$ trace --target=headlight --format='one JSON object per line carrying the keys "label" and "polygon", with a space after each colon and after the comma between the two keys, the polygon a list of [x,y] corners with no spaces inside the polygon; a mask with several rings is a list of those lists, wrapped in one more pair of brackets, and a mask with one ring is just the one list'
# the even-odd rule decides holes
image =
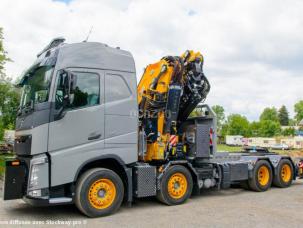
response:
{"label": "headlight", "polygon": [[38,174],[40,170],[39,165],[33,165],[31,171],[29,186],[30,190],[31,189],[37,186],[38,184],[39,178]]}
{"label": "headlight", "polygon": [[31,164],[29,180],[28,189],[30,190],[34,190],[43,188],[48,187],[48,159],[45,154],[40,156],[32,159]]}
{"label": "headlight", "polygon": [[39,190],[34,190],[29,192],[28,195],[32,197],[41,197],[42,196],[42,192],[40,188]]}

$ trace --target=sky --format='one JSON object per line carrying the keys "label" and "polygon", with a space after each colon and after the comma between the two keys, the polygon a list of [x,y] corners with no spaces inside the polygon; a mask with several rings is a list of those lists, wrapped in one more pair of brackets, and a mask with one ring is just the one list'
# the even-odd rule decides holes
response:
{"label": "sky", "polygon": [[13,62],[6,64],[6,71],[9,76],[15,78],[21,75],[23,71],[33,63],[37,53],[43,49],[53,38],[61,36],[65,37],[67,43],[81,42],[86,38],[92,26],[92,32],[88,40],[100,42],[129,51],[133,54],[136,64],[138,81],[146,65],[158,61],[162,56],[171,55],[180,55],[186,50],[190,49],[201,52],[204,56],[204,71],[211,84],[211,90],[206,101],[210,105],[220,104],[225,108],[226,114],[239,113],[246,116],[250,120],[257,120],[260,114],[264,108],[274,106],[278,108],[285,103],[292,117],[294,103],[303,99],[303,0],[284,1],[280,0],[195,0],[95,0],[0,0],[0,25],[4,30],[4,46]]}

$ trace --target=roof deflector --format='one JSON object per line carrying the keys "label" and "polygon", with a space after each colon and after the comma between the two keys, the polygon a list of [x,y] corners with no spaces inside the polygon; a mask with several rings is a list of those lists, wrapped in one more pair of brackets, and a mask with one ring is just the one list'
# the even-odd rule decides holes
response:
{"label": "roof deflector", "polygon": [[55,38],[52,40],[51,41],[41,52],[37,54],[37,58],[38,57],[43,53],[52,48],[57,46],[65,41],[65,38],[61,37],[57,37],[59,38]]}

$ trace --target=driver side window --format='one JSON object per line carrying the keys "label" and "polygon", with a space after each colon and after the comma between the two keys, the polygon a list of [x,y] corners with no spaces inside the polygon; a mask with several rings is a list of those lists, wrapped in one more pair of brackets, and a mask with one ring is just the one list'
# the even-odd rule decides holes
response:
{"label": "driver side window", "polygon": [[[98,74],[89,72],[73,72],[76,79],[73,86],[74,90],[70,91],[70,101],[69,108],[73,109],[89,107],[94,106],[100,104],[100,78]],[[63,99],[66,95],[64,89],[65,88],[60,88],[60,84],[63,84],[58,80],[64,80],[64,74],[58,76],[57,82],[56,97],[56,103],[55,105],[56,109],[60,109],[63,104]]]}

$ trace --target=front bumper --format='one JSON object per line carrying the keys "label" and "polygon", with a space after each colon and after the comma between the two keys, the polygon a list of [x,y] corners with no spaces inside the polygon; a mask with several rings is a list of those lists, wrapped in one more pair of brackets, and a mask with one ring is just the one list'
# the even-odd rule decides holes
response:
{"label": "front bumper", "polygon": [[31,205],[34,206],[48,206],[50,205],[49,200],[49,199],[33,198],[28,196],[24,196],[23,199],[26,203]]}
{"label": "front bumper", "polygon": [[24,157],[20,156],[13,160],[6,161],[5,174],[3,199],[6,200],[20,199],[26,196],[37,198],[49,198],[49,165],[47,157],[45,154],[41,154],[41,155],[29,157],[28,156]]}
{"label": "front bumper", "polygon": [[[51,198],[50,189],[48,179],[48,162],[41,162],[45,156],[39,155],[41,156],[27,157],[18,157],[16,160],[6,161],[6,170],[5,174],[3,198],[5,200],[23,199],[27,203],[31,205],[38,206],[60,205],[73,203],[73,199],[70,197],[65,197],[64,194],[58,198],[58,193],[56,198]],[[33,182],[30,181],[31,176],[35,165],[40,167],[36,173],[38,180],[33,186],[31,186]]]}
{"label": "front bumper", "polygon": [[73,204],[73,199],[71,198],[65,197],[55,198],[47,199],[39,198],[35,198],[28,196],[24,196],[23,199],[26,203],[31,205],[33,206],[37,206],[41,207],[46,206],[53,206],[60,205]]}
{"label": "front bumper", "polygon": [[47,157],[44,153],[40,155],[31,157],[18,157],[13,160],[6,161],[4,187],[4,192],[3,196],[4,200],[22,199],[25,196],[30,196],[34,197],[41,198],[49,197],[49,165]]}

